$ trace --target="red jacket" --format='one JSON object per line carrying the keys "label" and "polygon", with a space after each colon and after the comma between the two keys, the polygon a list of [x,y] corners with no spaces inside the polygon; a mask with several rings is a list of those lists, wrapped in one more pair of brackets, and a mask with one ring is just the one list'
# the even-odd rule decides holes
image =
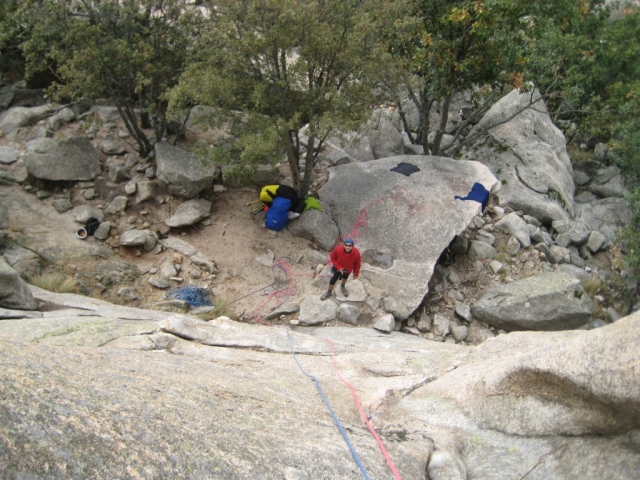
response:
{"label": "red jacket", "polygon": [[346,252],[343,245],[337,245],[330,254],[330,259],[334,267],[338,270],[346,269],[349,273],[353,272],[356,277],[359,276],[361,265],[361,256],[359,251],[354,245],[351,252]]}

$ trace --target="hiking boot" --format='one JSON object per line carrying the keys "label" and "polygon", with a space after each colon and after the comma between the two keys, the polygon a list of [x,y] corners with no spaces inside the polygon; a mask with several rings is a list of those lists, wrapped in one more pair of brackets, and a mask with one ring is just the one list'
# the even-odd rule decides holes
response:
{"label": "hiking boot", "polygon": [[330,290],[326,290],[328,291],[324,292],[320,298],[323,301],[327,299],[332,295],[332,291]]}
{"label": "hiking boot", "polygon": [[345,285],[343,284],[342,283],[340,287],[341,293],[344,297],[348,297],[348,291]]}

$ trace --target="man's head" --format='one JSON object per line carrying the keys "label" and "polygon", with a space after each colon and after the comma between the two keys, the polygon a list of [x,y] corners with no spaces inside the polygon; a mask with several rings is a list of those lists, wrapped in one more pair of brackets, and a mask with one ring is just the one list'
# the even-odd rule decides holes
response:
{"label": "man's head", "polygon": [[344,245],[345,249],[351,250],[353,248],[354,244],[354,240],[352,238],[348,238],[344,241]]}

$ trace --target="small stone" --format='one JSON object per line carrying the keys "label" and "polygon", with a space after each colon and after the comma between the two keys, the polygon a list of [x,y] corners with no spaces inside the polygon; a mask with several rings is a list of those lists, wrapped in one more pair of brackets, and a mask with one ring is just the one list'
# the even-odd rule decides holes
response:
{"label": "small stone", "polygon": [[[389,333],[395,330],[396,324],[393,314],[385,314],[378,318],[373,324],[373,328],[379,331]],[[401,325],[398,321],[399,328]]]}
{"label": "small stone", "polygon": [[170,287],[171,285],[169,281],[160,277],[153,276],[148,279],[149,283],[157,288],[162,289],[166,289]]}
{"label": "small stone", "polygon": [[456,315],[457,315],[464,320],[468,322],[472,322],[472,316],[470,307],[468,304],[460,303],[456,305],[455,310]]}
{"label": "small stone", "polygon": [[496,274],[501,270],[503,269],[504,265],[504,264],[498,261],[494,260],[489,265],[492,271]]}
{"label": "small stone", "polygon": [[127,193],[128,195],[132,195],[136,193],[137,189],[137,183],[134,181],[126,184],[124,188],[126,194]]}
{"label": "small stone", "polygon": [[453,326],[451,329],[451,334],[454,339],[459,342],[463,341],[467,338],[468,334],[468,327],[463,325],[461,326]]}

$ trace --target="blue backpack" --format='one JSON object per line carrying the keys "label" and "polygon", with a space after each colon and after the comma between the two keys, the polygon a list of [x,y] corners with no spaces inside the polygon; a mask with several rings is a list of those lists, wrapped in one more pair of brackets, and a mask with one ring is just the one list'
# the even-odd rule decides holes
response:
{"label": "blue backpack", "polygon": [[292,202],[289,199],[281,197],[275,197],[272,202],[271,206],[268,210],[266,214],[265,226],[272,230],[278,231],[283,229],[288,224],[288,212]]}

